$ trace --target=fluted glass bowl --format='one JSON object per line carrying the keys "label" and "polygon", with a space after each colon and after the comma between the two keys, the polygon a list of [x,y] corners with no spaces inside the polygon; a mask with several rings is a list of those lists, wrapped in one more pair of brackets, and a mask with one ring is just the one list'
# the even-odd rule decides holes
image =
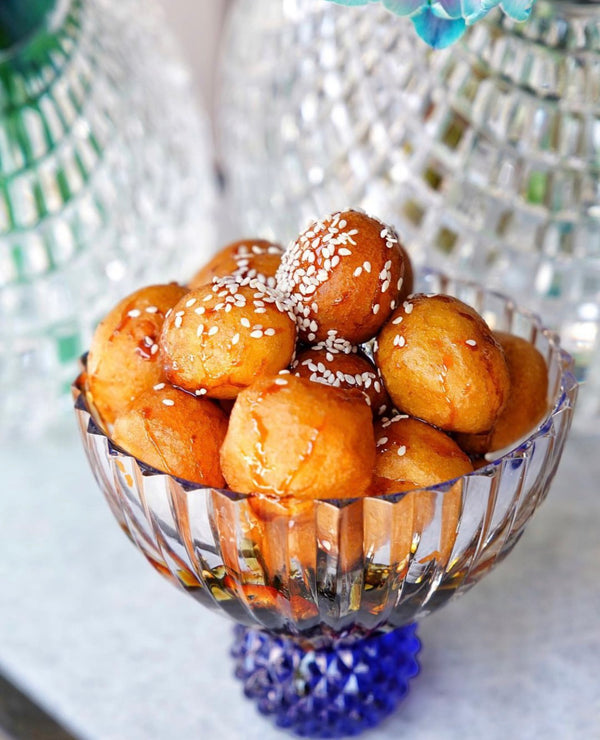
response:
{"label": "fluted glass bowl", "polygon": [[544,329],[538,318],[501,295],[468,282],[451,279],[427,269],[418,275],[418,291],[453,294],[479,311],[493,329],[512,332],[532,342],[545,358],[549,369],[548,415],[520,445],[473,473],[447,483],[407,493],[353,498],[351,489],[345,500],[284,501],[201,486],[152,469],[114,444],[95,417],[84,392],[85,369],[74,384],[75,406],[85,451],[95,475],[120,526],[159,572],[206,606],[227,614],[241,623],[284,635],[310,638],[315,646],[322,639],[364,635],[405,625],[444,605],[451,597],[469,589],[514,547],[530,517],[545,497],[559,461],[569,429],[577,390],[570,356],[561,350],[556,336]]}

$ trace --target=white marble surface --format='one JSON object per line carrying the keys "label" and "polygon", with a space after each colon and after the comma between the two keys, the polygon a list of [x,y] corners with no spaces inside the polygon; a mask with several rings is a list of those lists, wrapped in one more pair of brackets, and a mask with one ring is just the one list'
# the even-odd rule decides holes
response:
{"label": "white marble surface", "polygon": [[[255,712],[232,677],[228,654],[231,626],[227,620],[209,612],[157,576],[117,527],[85,463],[72,426],[27,449],[16,444],[0,451],[3,489],[0,517],[0,667],[81,737],[98,740],[169,740],[177,738],[268,740],[284,736]],[[570,444],[550,496],[507,561],[468,594],[422,622],[420,632],[423,643],[421,675],[413,682],[410,696],[395,716],[364,738],[394,738],[410,736],[412,740],[589,739],[600,738],[600,540],[599,439]]]}

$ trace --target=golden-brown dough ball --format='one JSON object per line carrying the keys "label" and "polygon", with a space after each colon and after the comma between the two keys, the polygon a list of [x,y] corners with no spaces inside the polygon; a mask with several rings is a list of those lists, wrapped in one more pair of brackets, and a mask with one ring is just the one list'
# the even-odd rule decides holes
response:
{"label": "golden-brown dough ball", "polygon": [[390,400],[378,370],[368,357],[359,348],[339,339],[331,339],[309,348],[298,354],[292,366],[292,371],[294,375],[327,385],[361,391],[365,397],[374,414],[383,413],[389,408]]}
{"label": "golden-brown dough ball", "polygon": [[433,521],[437,506],[441,512],[436,546],[431,555],[444,562],[449,558],[456,536],[461,507],[462,487],[460,480],[445,492],[416,491],[412,489],[424,488],[457,478],[473,471],[473,467],[468,457],[449,436],[423,422],[401,414],[379,421],[375,426],[377,453],[370,493],[378,495],[409,491],[399,502],[369,501],[366,508],[364,529],[365,547],[377,551],[388,543],[393,562],[402,569],[408,566],[414,542]]}
{"label": "golden-brown dough ball", "polygon": [[308,343],[326,339],[331,330],[355,345],[374,336],[395,306],[403,286],[406,256],[393,229],[361,212],[350,210],[336,213],[311,225],[285,252],[277,276],[278,286],[284,295],[289,296],[297,319],[301,338]]}
{"label": "golden-brown dough ball", "polygon": [[503,348],[510,376],[510,390],[507,403],[490,433],[482,438],[475,435],[458,435],[457,441],[468,453],[481,455],[489,451],[498,451],[509,447],[535,428],[536,424],[543,418],[548,409],[547,395],[548,383],[548,371],[544,358],[532,344],[523,338],[504,332],[494,332],[494,336]]}
{"label": "golden-brown dough ball", "polygon": [[289,364],[293,355],[296,336],[296,326],[291,315],[275,291],[254,280],[225,277],[191,291],[173,309],[172,313],[166,318],[160,342],[166,377],[173,384],[201,395],[222,399],[235,398],[240,390],[252,384],[257,378],[275,373]]}
{"label": "golden-brown dough ball", "polygon": [[490,430],[507,402],[510,384],[508,370],[503,350],[482,318],[469,306],[451,296],[418,294],[410,297],[395,311],[379,334],[376,360],[390,397],[398,409],[448,431],[478,433]]}
{"label": "golden-brown dough ball", "polygon": [[260,493],[301,498],[339,498],[360,496],[365,492],[371,480],[375,451],[371,412],[361,395],[354,392],[318,384],[289,374],[262,379],[239,394],[230,418],[229,429],[221,451],[221,462],[224,475],[231,488],[241,492]]}
{"label": "golden-brown dough ball", "polygon": [[247,239],[234,242],[220,250],[205,266],[200,269],[191,281],[189,287],[194,289],[212,282],[213,278],[233,275],[241,278],[246,277],[257,280],[271,287],[276,287],[275,275],[280,264],[283,251],[281,245],[262,239]]}
{"label": "golden-brown dough ball", "polygon": [[[375,424],[375,432],[377,453],[373,476],[389,480],[414,483],[413,487],[427,487],[457,478],[473,471],[473,467],[469,458],[460,448],[456,442],[443,432],[422,421],[403,415],[397,415],[389,419],[382,419]],[[389,488],[385,486],[383,492],[390,493]],[[403,485],[400,490],[408,490]]]}
{"label": "golden-brown dough ball", "polygon": [[200,399],[164,383],[159,383],[154,388],[139,395],[124,413],[118,416],[114,424],[113,440],[130,454],[149,465],[170,474],[192,482],[215,487],[223,487],[225,482],[220,469],[219,451],[227,430],[227,420],[221,409],[214,403],[205,399]]}
{"label": "golden-brown dough ball", "polygon": [[150,388],[164,378],[158,350],[158,342],[165,315],[187,292],[187,288],[174,284],[148,286],[133,293],[121,301],[98,326],[93,337],[87,361],[87,377],[90,399],[106,425],[111,425],[116,417],[142,392]]}

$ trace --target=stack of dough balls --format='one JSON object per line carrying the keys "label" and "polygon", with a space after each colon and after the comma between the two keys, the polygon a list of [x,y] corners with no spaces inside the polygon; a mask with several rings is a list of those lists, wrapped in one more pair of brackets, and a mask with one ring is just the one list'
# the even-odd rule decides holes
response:
{"label": "stack of dough balls", "polygon": [[[349,568],[364,550],[375,553],[391,535],[391,550],[398,561],[407,558],[416,533],[423,531],[435,516],[436,493],[408,493],[390,521],[390,506],[376,505],[374,497],[427,487],[467,475],[481,456],[509,446],[535,427],[546,412],[547,370],[544,360],[529,342],[507,334],[493,333],[476,311],[453,296],[412,294],[412,266],[394,229],[361,212],[352,210],[335,213],[311,224],[284,252],[276,243],[255,239],[240,241],[226,247],[196,274],[188,286],[158,285],[137,291],[117,305],[97,328],[87,361],[87,392],[89,400],[114,442],[146,464],[192,482],[252,494],[247,507],[248,526],[271,579],[280,562],[275,527],[286,511],[295,520],[299,560],[309,565],[317,533],[312,510],[315,500],[368,497],[375,502],[348,516],[348,530],[329,547],[343,548],[342,561]],[[440,557],[448,558],[460,513],[460,481],[449,486],[442,511]],[[215,516],[223,541],[232,541],[233,518],[223,508]],[[237,549],[222,546],[227,566],[236,567]]]}

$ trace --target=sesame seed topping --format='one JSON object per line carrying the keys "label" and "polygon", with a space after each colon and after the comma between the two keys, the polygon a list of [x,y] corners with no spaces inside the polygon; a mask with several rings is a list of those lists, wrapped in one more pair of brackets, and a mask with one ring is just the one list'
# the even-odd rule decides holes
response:
{"label": "sesame seed topping", "polygon": [[399,316],[393,320],[392,323],[392,324],[397,325],[401,324],[403,320],[403,316]]}
{"label": "sesame seed topping", "polygon": [[202,396],[206,394],[208,389],[202,388],[195,390],[195,395],[198,396]]}
{"label": "sesame seed topping", "polygon": [[197,327],[196,334],[196,336],[199,337],[203,334],[204,330],[204,326],[205,325],[201,324]]}
{"label": "sesame seed topping", "polygon": [[219,330],[219,327],[217,326],[212,326],[208,332],[208,336],[213,336],[217,334]]}
{"label": "sesame seed topping", "polygon": [[413,304],[407,301],[406,300],[403,304],[403,306],[404,310],[407,315],[412,313],[413,309]]}
{"label": "sesame seed topping", "polygon": [[155,355],[158,352],[159,348],[158,343],[157,345],[156,343],[151,346],[150,351],[151,355]]}
{"label": "sesame seed topping", "polygon": [[406,454],[407,449],[405,445],[401,445],[397,450],[397,452],[398,456],[402,457],[403,456]]}
{"label": "sesame seed topping", "polygon": [[371,273],[371,264],[369,261],[365,261],[363,264],[363,266],[364,270],[368,273]]}
{"label": "sesame seed topping", "polygon": [[288,381],[284,378],[276,378],[274,382],[275,382],[275,384],[280,386],[284,386],[288,385]]}
{"label": "sesame seed topping", "polygon": [[253,338],[262,338],[263,334],[263,331],[259,329],[255,329],[250,333],[250,337]]}
{"label": "sesame seed topping", "polygon": [[132,318],[136,318],[140,316],[141,315],[141,311],[138,309],[129,310],[127,315]]}
{"label": "sesame seed topping", "polygon": [[477,346],[477,342],[475,340],[471,339],[465,341],[465,343],[470,346],[475,347]]}
{"label": "sesame seed topping", "polygon": [[157,391],[161,390],[165,388],[165,383],[162,383],[162,382],[153,386],[153,390]]}
{"label": "sesame seed topping", "polygon": [[362,273],[362,269],[364,269],[360,266],[354,270],[353,275],[355,277],[359,277]]}
{"label": "sesame seed topping", "polygon": [[376,446],[379,447],[387,443],[388,441],[388,437],[386,436],[382,436],[384,437],[380,437],[377,441]]}
{"label": "sesame seed topping", "polygon": [[379,312],[380,306],[378,303],[373,305],[372,310],[373,314],[375,315]]}
{"label": "sesame seed topping", "polygon": [[185,306],[189,308],[194,305],[197,301],[197,299],[195,298],[190,298],[185,304]]}
{"label": "sesame seed topping", "polygon": [[174,401],[170,399],[162,399],[162,403],[166,406],[174,406]]}
{"label": "sesame seed topping", "polygon": [[182,316],[180,315],[176,315],[174,322],[174,326],[177,328],[180,328],[182,324]]}
{"label": "sesame seed topping", "polygon": [[266,328],[264,332],[265,336],[274,336],[276,332],[274,328]]}
{"label": "sesame seed topping", "polygon": [[396,335],[394,339],[393,345],[398,347],[400,348],[405,346],[406,342],[405,338],[404,337],[400,335]]}
{"label": "sesame seed topping", "polygon": [[155,306],[150,306],[146,307],[145,311],[150,314],[153,314],[158,312],[158,308]]}
{"label": "sesame seed topping", "polygon": [[234,345],[236,345],[239,341],[240,336],[239,333],[235,333],[237,334],[234,334],[231,340],[231,344]]}
{"label": "sesame seed topping", "polygon": [[246,317],[242,317],[240,321],[241,325],[247,328],[250,328],[250,321]]}

